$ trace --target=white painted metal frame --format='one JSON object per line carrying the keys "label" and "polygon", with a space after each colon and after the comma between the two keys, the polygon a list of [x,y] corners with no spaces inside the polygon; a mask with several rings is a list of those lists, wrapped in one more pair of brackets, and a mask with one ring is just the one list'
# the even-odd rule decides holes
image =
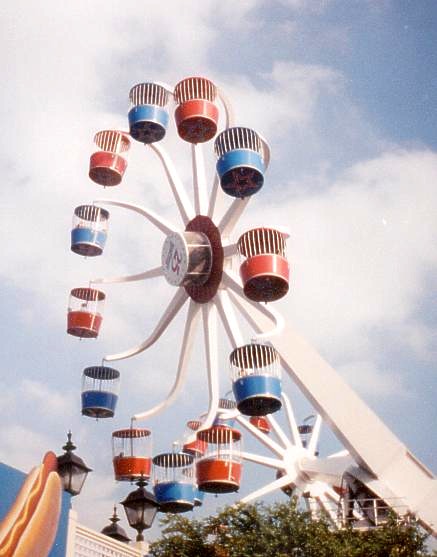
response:
{"label": "white painted metal frame", "polygon": [[[209,197],[206,188],[205,166],[201,144],[191,147],[193,178],[194,207],[190,201],[174,165],[162,146],[152,143],[149,148],[160,158],[184,226],[198,214],[206,214],[216,222],[224,241],[225,267],[220,288],[214,299],[200,307],[191,300],[188,309],[175,382],[167,398],[149,410],[134,415],[133,420],[146,419],[164,410],[175,400],[183,386],[194,336],[200,316],[202,316],[209,392],[208,410],[202,428],[209,427],[218,411],[219,391],[217,331],[218,318],[222,322],[232,348],[241,345],[243,341],[234,310],[252,327],[258,340],[270,339],[280,355],[282,366],[319,414],[308,447],[302,447],[295,417],[288,399],[284,398],[284,407],[290,435],[284,432],[273,417],[267,417],[277,438],[277,442],[261,432],[240,415],[235,416],[239,423],[275,454],[274,458],[244,453],[244,458],[265,466],[281,470],[284,475],[245,497],[243,501],[251,500],[293,482],[300,489],[309,489],[320,506],[327,508],[328,502],[339,498],[331,488],[346,470],[369,487],[373,492],[385,500],[402,498],[404,508],[416,515],[426,528],[435,533],[437,522],[437,483],[432,473],[416,459],[331,367],[317,353],[306,341],[287,326],[279,313],[263,305],[246,299],[240,281],[229,269],[229,262],[236,253],[236,246],[227,240],[251,199],[235,199],[223,213],[222,208],[224,198],[216,175]],[[147,349],[159,339],[189,298],[184,288],[179,287],[152,333],[140,344],[117,354],[105,356],[104,362],[129,358]],[[322,417],[348,451],[323,459],[314,456]],[[175,227],[149,210],[137,205],[111,200],[99,200],[94,203],[118,206],[139,213],[166,235],[175,231]],[[150,279],[161,275],[159,266],[141,273],[120,277],[96,279],[92,282],[102,284]],[[232,107],[220,90],[219,97],[225,109],[226,127],[233,125]],[[269,163],[270,153],[267,143],[262,138],[266,167]]]}

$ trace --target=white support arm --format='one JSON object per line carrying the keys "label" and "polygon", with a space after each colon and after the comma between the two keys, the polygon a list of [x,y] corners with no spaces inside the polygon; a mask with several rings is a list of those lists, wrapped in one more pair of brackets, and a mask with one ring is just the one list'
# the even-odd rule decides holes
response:
{"label": "white support arm", "polygon": [[275,433],[285,448],[290,448],[293,446],[292,444],[274,417],[270,414],[266,416],[266,417],[272,429]]}
{"label": "white support arm", "polygon": [[231,257],[237,254],[238,252],[238,247],[237,243],[234,243],[230,244],[223,246],[224,257],[227,258]]}
{"label": "white support arm", "polygon": [[170,323],[182,307],[187,300],[188,296],[184,288],[179,288],[169,304],[160,320],[152,333],[148,338],[138,345],[118,354],[104,356],[103,361],[115,361],[129,358],[142,352],[148,348],[156,342],[167,328]]}
{"label": "white support arm", "polygon": [[219,315],[222,322],[232,347],[234,349],[244,344],[243,338],[228,294],[225,290],[219,290],[215,300]]}
{"label": "white support arm", "polygon": [[156,415],[171,405],[178,396],[185,382],[187,372],[187,368],[191,353],[197,326],[200,314],[200,306],[191,300],[189,307],[185,325],[176,379],[166,399],[149,410],[138,414],[134,415],[132,419],[137,421],[146,419]]}
{"label": "white support arm", "polygon": [[210,428],[217,414],[219,402],[219,386],[218,363],[217,325],[217,313],[216,306],[211,302],[202,305],[203,322],[205,349],[208,378],[209,400],[209,407],[205,418],[202,423],[201,429],[206,429]]}
{"label": "white support arm", "polygon": [[286,414],[288,424],[294,445],[297,447],[301,448],[303,447],[301,438],[298,429],[298,427],[293,410],[292,409],[291,403],[287,395],[282,391],[282,399]]}
{"label": "white support arm", "polygon": [[281,460],[256,454],[246,452],[242,452],[241,455],[244,460],[250,461],[268,467],[278,470],[284,470],[284,462]]}
{"label": "white support arm", "polygon": [[351,456],[347,452],[346,454],[342,453],[341,455],[324,458],[314,458],[304,457],[299,460],[299,469],[306,475],[313,480],[325,482],[331,485],[341,485],[341,480],[344,473],[354,462]]}
{"label": "white support arm", "polygon": [[295,478],[287,474],[279,478],[257,490],[244,497],[239,501],[242,503],[247,503],[258,498],[263,497],[268,494],[276,490],[286,486],[295,481]]}
{"label": "white support arm", "polygon": [[266,434],[260,431],[257,427],[253,425],[246,419],[240,414],[236,416],[236,420],[247,430],[251,433],[265,446],[281,457],[285,454],[285,449],[266,435]]}
{"label": "white support arm", "polygon": [[195,215],[193,208],[174,165],[166,151],[157,143],[152,143],[147,145],[157,154],[163,165],[169,184],[171,188],[182,219],[184,224],[187,225],[189,221],[193,219]]}
{"label": "white support arm", "polygon": [[90,282],[92,284],[104,284],[121,283],[130,282],[148,279],[158,277],[163,275],[162,265],[144,272],[132,275],[128,275],[115,277],[99,278],[92,279]]}
{"label": "white support arm", "polygon": [[308,450],[313,456],[316,453],[319,440],[322,422],[322,419],[319,413],[316,418],[308,445]]}
{"label": "white support arm", "polygon": [[[216,214],[222,209],[225,195],[219,184],[219,179],[217,174],[215,174],[208,210],[208,215],[213,221]],[[218,89],[218,97],[223,105],[225,116],[225,129],[234,126],[234,115],[231,103],[221,89]]]}
{"label": "white support arm", "polygon": [[204,215],[208,208],[207,190],[203,148],[202,144],[192,144],[192,162],[193,184],[194,193],[195,211],[197,215]]}
{"label": "white support arm", "polygon": [[103,204],[107,205],[116,206],[127,209],[137,213],[143,216],[153,224],[166,235],[168,235],[176,230],[174,226],[168,223],[163,219],[150,210],[138,205],[114,200],[104,199],[92,201],[95,204]]}
{"label": "white support arm", "polygon": [[[416,514],[421,524],[431,532],[437,532],[437,481],[433,475],[422,463],[418,461],[329,364],[301,337],[287,326],[272,340],[281,357],[283,367],[305,396],[362,468],[381,481],[375,483],[374,492],[382,498],[380,485],[384,485],[396,497],[402,497],[412,513]],[[270,329],[272,320],[260,311],[254,311],[252,306],[248,301],[238,298],[240,303],[249,315],[256,331],[262,333]]]}
{"label": "white support arm", "polygon": [[243,213],[249,202],[252,197],[247,197],[243,199],[238,198],[234,200],[225,213],[219,222],[218,227],[222,236],[229,236],[232,232],[239,219]]}
{"label": "white support arm", "polygon": [[[274,338],[281,333],[284,327],[285,323],[281,314],[269,306],[249,300],[245,297],[243,289],[239,283],[237,278],[231,271],[227,270],[223,272],[222,281],[230,290],[229,294],[233,302],[245,319],[257,333],[257,339],[261,340],[264,339]],[[252,316],[253,313],[258,313],[262,316],[267,318],[275,327],[266,329],[262,334]]]}

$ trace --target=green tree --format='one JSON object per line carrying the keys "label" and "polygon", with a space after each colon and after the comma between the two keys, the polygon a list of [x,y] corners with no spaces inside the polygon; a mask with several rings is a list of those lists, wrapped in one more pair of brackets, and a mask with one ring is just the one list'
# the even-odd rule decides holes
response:
{"label": "green tree", "polygon": [[286,503],[269,506],[263,504],[228,506],[217,515],[199,520],[192,520],[180,515],[166,515],[161,521],[163,528],[161,538],[152,544],[150,552],[153,557],[332,557],[409,557],[431,555],[426,548],[427,535],[414,522],[400,523],[393,518],[382,526],[366,531],[357,531],[352,529],[334,530],[326,519],[312,520],[310,513],[299,511],[293,499]]}

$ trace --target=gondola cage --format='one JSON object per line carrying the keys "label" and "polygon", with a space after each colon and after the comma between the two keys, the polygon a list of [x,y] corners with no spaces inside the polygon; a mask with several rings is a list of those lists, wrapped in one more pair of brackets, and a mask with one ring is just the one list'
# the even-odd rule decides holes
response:
{"label": "gondola cage", "polygon": [[203,455],[197,458],[196,465],[196,474],[198,487],[201,491],[215,493],[229,493],[238,491],[240,485],[241,475],[241,433],[237,430],[228,426],[217,425],[205,430],[202,430],[197,433],[197,438],[207,443],[207,449]]}
{"label": "gondola cage", "polygon": [[164,138],[168,124],[169,117],[168,112],[166,107],[168,103],[169,91],[163,86],[157,83],[150,82],[137,84],[130,89],[129,97],[131,106],[128,115],[130,133],[131,137],[140,142],[146,144],[157,142]]}
{"label": "gondola cage", "polygon": [[88,257],[97,256],[102,254],[106,241],[107,235],[109,212],[102,208],[92,205],[79,205],[74,211],[71,235],[71,250],[80,255]]}
{"label": "gondola cage", "polygon": [[130,428],[112,432],[112,444],[114,473],[116,481],[126,481],[135,482],[141,480],[148,481],[150,477],[152,460],[151,457],[151,434],[150,430],[143,428]]}
{"label": "gondola cage", "polygon": [[184,140],[191,143],[203,143],[213,138],[217,131],[217,126],[219,113],[215,102],[217,95],[217,88],[210,80],[200,77],[191,77],[183,80],[176,85],[174,91],[174,99],[178,105],[175,112],[175,119],[179,136]]}
{"label": "gondola cage", "polygon": [[226,396],[219,399],[218,407],[218,411],[212,425],[221,425],[226,426],[233,427],[235,421],[234,417],[229,417],[229,413],[237,407],[236,402],[228,397],[228,393]]}
{"label": "gondola cage", "polygon": [[271,431],[271,427],[266,417],[264,416],[251,416],[249,420],[251,424],[264,434],[269,434]]}
{"label": "gondola cage", "polygon": [[298,431],[300,435],[303,447],[307,447],[309,440],[311,437],[314,427],[315,415],[310,415],[305,418],[302,424],[298,426]]}
{"label": "gondola cage", "polygon": [[289,289],[289,266],[286,256],[286,234],[271,228],[256,228],[246,232],[238,239],[238,250],[241,256],[246,258],[240,266],[240,273],[246,297],[257,302],[269,302],[277,300],[286,295]]}
{"label": "gondola cage", "polygon": [[92,366],[84,369],[82,379],[82,415],[94,418],[108,418],[114,416],[116,406],[118,398],[120,375],[119,371],[113,368],[105,366]]}
{"label": "gondola cage", "polygon": [[104,186],[116,186],[121,182],[127,167],[127,160],[126,156],[130,146],[130,140],[126,133],[115,130],[104,130],[97,133],[94,138],[95,143],[99,149],[91,155],[90,160],[89,177],[98,184]]}
{"label": "gondola cage", "polygon": [[186,439],[185,443],[183,445],[183,452],[190,454],[196,457],[197,456],[204,454],[207,444],[203,441],[197,438],[196,433],[200,427],[202,423],[200,420],[189,420],[187,423],[187,430],[185,435]]}
{"label": "gondola cage", "polygon": [[258,192],[263,185],[265,167],[263,153],[264,153],[262,140],[254,130],[243,127],[233,127],[225,130],[218,135],[214,144],[214,148],[217,158],[216,169],[219,176],[222,189],[227,194],[233,197],[242,198],[250,196]]}
{"label": "gondola cage", "polygon": [[183,452],[170,452],[159,454],[153,458],[154,493],[159,505],[159,511],[166,513],[180,513],[192,510],[195,504],[195,498],[197,487],[195,483],[194,470],[194,455]]}
{"label": "gondola cage", "polygon": [[281,407],[281,383],[279,359],[277,352],[273,346],[253,343],[234,348],[230,356],[230,364],[234,395],[237,403],[238,410],[243,414],[251,416],[261,416],[278,411]]}
{"label": "gondola cage", "polygon": [[67,333],[80,338],[96,338],[99,333],[102,321],[102,312],[106,296],[105,293],[99,290],[87,287],[79,287],[71,290],[69,300],[67,320]]}

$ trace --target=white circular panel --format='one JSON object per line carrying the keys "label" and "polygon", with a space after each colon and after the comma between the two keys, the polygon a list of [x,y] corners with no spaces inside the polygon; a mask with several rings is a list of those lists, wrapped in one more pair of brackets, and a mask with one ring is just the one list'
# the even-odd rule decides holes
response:
{"label": "white circular panel", "polygon": [[169,284],[175,286],[179,286],[183,283],[188,271],[188,246],[182,233],[171,233],[165,240],[162,250],[161,259],[164,275]]}

